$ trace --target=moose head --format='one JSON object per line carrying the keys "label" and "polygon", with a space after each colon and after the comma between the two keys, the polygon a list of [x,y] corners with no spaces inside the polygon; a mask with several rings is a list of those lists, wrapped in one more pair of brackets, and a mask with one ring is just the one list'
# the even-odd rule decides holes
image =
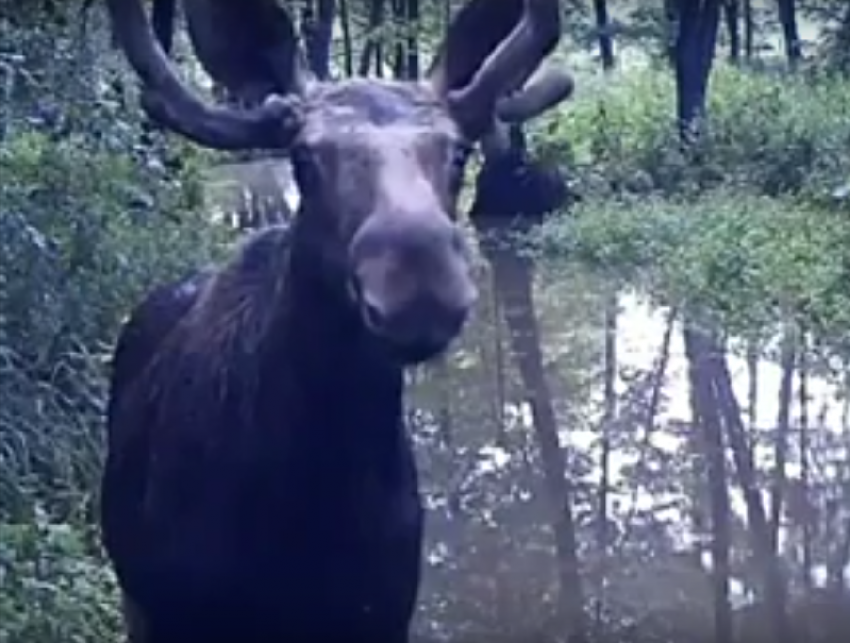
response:
{"label": "moose head", "polygon": [[152,119],[202,146],[222,150],[268,149],[291,160],[301,199],[293,230],[293,247],[330,293],[356,311],[367,330],[396,350],[404,363],[417,363],[440,353],[460,331],[476,296],[464,240],[456,221],[456,203],[467,157],[476,144],[495,140],[506,125],[531,119],[567,97],[573,88],[568,74],[550,69],[534,74],[560,40],[559,0],[471,0],[455,16],[428,72],[418,81],[395,81],[361,78],[321,82],[306,69],[290,16],[273,0],[183,0],[188,29],[197,57],[211,78],[241,100],[242,108],[206,104],[180,77],[155,38],[140,0],[107,0],[116,39],[141,80],[141,104]]}

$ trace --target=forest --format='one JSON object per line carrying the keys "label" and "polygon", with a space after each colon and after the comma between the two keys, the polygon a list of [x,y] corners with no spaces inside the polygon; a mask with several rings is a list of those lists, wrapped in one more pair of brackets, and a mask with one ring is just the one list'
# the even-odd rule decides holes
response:
{"label": "forest", "polygon": [[[407,415],[416,446],[427,510],[426,553],[414,633],[417,641],[717,642],[837,643],[850,628],[850,4],[845,0],[561,0],[563,35],[553,58],[575,77],[574,96],[511,135],[512,149],[533,172],[518,201],[485,221],[466,220],[481,297],[462,337],[444,359],[410,372]],[[139,107],[137,81],[114,42],[102,1],[0,0],[0,642],[9,643],[123,641],[117,585],[100,545],[96,520],[110,359],[120,325],[153,285],[227,256],[236,241],[252,229],[291,219],[299,201],[286,160],[259,153],[210,152],[152,125]],[[460,0],[281,0],[296,18],[310,68],[319,77],[420,78]],[[185,32],[178,28],[170,47],[183,75],[214,97],[218,92],[194,60]],[[468,165],[462,201],[469,204],[482,163],[478,155]],[[557,207],[537,212],[533,196],[553,193]]]}

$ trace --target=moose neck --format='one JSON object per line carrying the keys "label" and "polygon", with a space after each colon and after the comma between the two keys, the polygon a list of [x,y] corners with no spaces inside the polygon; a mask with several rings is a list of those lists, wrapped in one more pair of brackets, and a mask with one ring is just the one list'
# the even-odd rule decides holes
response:
{"label": "moose neck", "polygon": [[[316,432],[334,431],[357,440],[364,440],[371,435],[378,437],[402,429],[403,367],[391,360],[365,328],[360,315],[347,296],[342,280],[328,274],[316,244],[314,231],[296,222],[290,232],[291,236],[281,324],[282,353],[273,368],[287,368],[291,387],[297,390],[295,404],[322,424]],[[301,216],[302,222],[310,217]]]}
{"label": "moose neck", "polygon": [[[222,413],[256,439],[258,430],[266,442],[281,439],[327,450],[329,444],[335,444],[341,452],[354,443],[360,451],[377,442],[397,443],[402,430],[403,367],[391,361],[369,334],[341,288],[326,276],[308,231],[295,224],[292,229],[270,228],[257,233],[210,283],[177,333],[170,338],[181,359],[176,369],[165,362],[148,376],[174,380],[189,408],[180,410],[195,417],[212,416],[196,423],[203,426],[222,421]],[[203,356],[205,377],[186,377],[185,369],[199,357]],[[191,400],[210,400],[209,404],[198,404]]]}

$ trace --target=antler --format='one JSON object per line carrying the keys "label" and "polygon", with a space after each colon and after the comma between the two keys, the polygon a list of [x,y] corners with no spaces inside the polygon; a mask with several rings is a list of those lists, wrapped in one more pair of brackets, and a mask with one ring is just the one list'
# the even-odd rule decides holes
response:
{"label": "antler", "polygon": [[497,103],[496,115],[500,120],[510,123],[521,123],[532,119],[571,96],[575,87],[572,75],[563,69],[552,66],[544,69],[524,87],[515,93],[501,98]]}
{"label": "antler", "polygon": [[[513,30],[484,61],[466,86],[451,92],[448,97],[452,104],[462,113],[472,114],[495,109],[500,98],[522,86],[545,58],[553,51],[560,38],[560,14],[558,0],[525,0],[523,15]],[[547,82],[544,98],[563,93],[564,81]]]}
{"label": "antler", "polygon": [[299,130],[301,122],[298,99],[271,95],[258,107],[246,110],[216,107],[208,104],[183,82],[156,40],[140,0],[107,0],[108,11],[117,40],[130,64],[142,81],[142,105],[152,118],[180,134],[202,145],[216,149],[285,148],[289,146]]}
{"label": "antler", "polygon": [[287,95],[304,93],[312,79],[301,54],[296,30],[287,10],[275,0],[183,0],[184,15],[190,40],[197,58],[208,75],[218,84],[226,89],[229,96],[245,105],[257,105],[271,94]]}

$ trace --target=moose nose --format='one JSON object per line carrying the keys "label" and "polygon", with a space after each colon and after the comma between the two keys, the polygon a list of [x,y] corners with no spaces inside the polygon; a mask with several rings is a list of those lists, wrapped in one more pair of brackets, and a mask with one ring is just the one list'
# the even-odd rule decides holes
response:
{"label": "moose nose", "polygon": [[361,303],[365,323],[374,333],[401,344],[414,343],[420,341],[433,344],[446,344],[460,332],[467,318],[472,302],[471,298],[450,303],[438,302],[426,296],[395,310],[385,310],[379,303],[372,301],[366,296]]}
{"label": "moose nose", "polygon": [[445,352],[451,343],[460,333],[468,315],[469,306],[456,306],[432,305],[425,302],[418,302],[395,312],[382,311],[377,305],[364,300],[361,304],[364,323],[374,336],[384,342],[393,357],[402,364],[411,365],[428,361]]}
{"label": "moose nose", "polygon": [[460,333],[477,295],[470,271],[469,258],[458,229],[448,217],[441,213],[407,213],[403,216],[395,214],[377,215],[365,223],[353,240],[351,249],[356,295],[364,324],[375,336],[396,348],[404,348],[407,353],[430,356],[441,352]]}

